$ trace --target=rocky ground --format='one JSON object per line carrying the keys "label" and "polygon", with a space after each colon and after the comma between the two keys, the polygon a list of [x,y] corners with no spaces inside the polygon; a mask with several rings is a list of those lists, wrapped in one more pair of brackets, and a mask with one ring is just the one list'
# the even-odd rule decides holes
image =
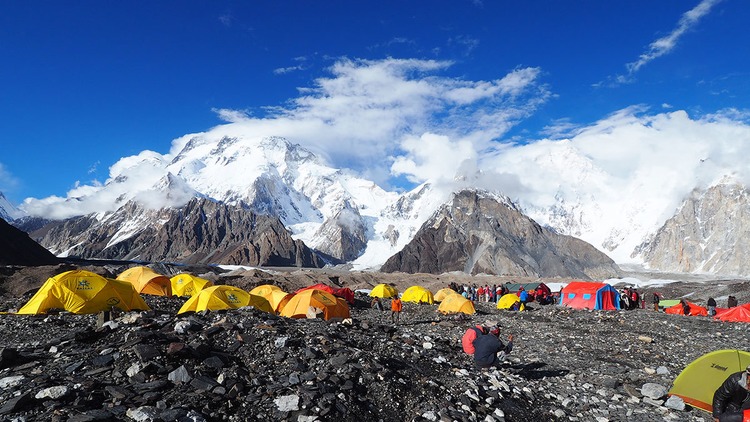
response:
{"label": "rocky ground", "polygon": [[[105,420],[170,421],[315,420],[362,421],[711,421],[708,413],[665,400],[664,393],[681,370],[691,361],[710,351],[726,348],[746,348],[750,334],[745,324],[719,322],[703,317],[685,317],[646,310],[624,311],[576,311],[553,306],[534,306],[527,312],[498,311],[492,304],[479,303],[476,316],[444,316],[436,312],[437,305],[406,304],[400,324],[390,324],[390,313],[369,309],[367,296],[359,295],[350,322],[332,323],[319,320],[289,320],[251,309],[175,316],[184,299],[145,296],[153,311],[123,314],[100,327],[97,317],[62,313],[44,316],[0,315],[0,419],[12,421],[86,421]],[[502,369],[479,371],[461,350],[460,337],[468,326],[489,321],[500,323],[505,334],[515,334],[515,349]],[[321,272],[273,273],[256,271],[214,275],[219,280],[245,288],[273,281],[288,290],[321,281],[358,288],[376,284],[382,277],[371,274],[351,283],[346,275]],[[21,306],[48,275],[62,268],[5,269],[0,278],[5,294],[0,300],[0,310],[13,310]],[[434,291],[451,276],[403,275],[393,283],[414,283],[418,277]],[[745,282],[731,281],[723,291],[748,291]],[[672,290],[695,291],[696,285],[669,285]]]}

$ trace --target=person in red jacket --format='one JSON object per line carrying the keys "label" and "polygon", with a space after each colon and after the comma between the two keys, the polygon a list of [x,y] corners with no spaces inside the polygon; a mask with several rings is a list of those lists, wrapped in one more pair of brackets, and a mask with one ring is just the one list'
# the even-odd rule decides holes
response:
{"label": "person in red jacket", "polygon": [[394,297],[391,301],[391,321],[397,323],[401,322],[400,321],[400,314],[402,310],[402,304],[401,300],[397,297]]}

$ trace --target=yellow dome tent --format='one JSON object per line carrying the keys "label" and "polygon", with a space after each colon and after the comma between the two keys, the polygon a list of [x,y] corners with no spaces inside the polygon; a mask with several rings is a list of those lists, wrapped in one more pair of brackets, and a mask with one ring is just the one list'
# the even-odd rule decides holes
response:
{"label": "yellow dome tent", "polygon": [[672,387],[668,394],[681,397],[687,403],[695,407],[711,412],[712,408],[713,395],[720,385],[733,373],[743,371],[750,363],[750,352],[733,349],[726,349],[708,353],[698,358],[688,365],[675,379]]}
{"label": "yellow dome tent", "polygon": [[284,307],[279,315],[291,318],[306,318],[311,307],[316,308],[321,310],[325,320],[350,318],[350,314],[349,307],[344,299],[338,300],[339,298],[327,292],[316,289],[308,289],[294,295]]}
{"label": "yellow dome tent", "polygon": [[251,294],[263,297],[269,301],[274,312],[279,313],[294,295],[290,293],[285,292],[275,285],[261,285],[251,290],[250,293]]}
{"label": "yellow dome tent", "polygon": [[187,300],[177,313],[180,314],[187,312],[197,312],[205,310],[214,311],[228,309],[235,309],[248,306],[254,306],[255,308],[266,312],[273,313],[273,310],[269,302],[263,297],[251,294],[237,287],[226,285],[219,285],[203,289],[196,295]]}
{"label": "yellow dome tent", "polygon": [[442,302],[448,295],[458,294],[457,292],[452,289],[448,288],[444,288],[437,291],[434,296],[434,301],[438,302]]}
{"label": "yellow dome tent", "polygon": [[445,314],[462,313],[470,315],[475,313],[473,302],[455,293],[445,297],[438,308],[438,311]]}
{"label": "yellow dome tent", "polygon": [[369,296],[374,297],[385,298],[389,298],[398,296],[398,291],[393,287],[387,284],[377,284],[370,292]]}
{"label": "yellow dome tent", "polygon": [[93,314],[116,307],[125,311],[138,310],[150,310],[148,306],[130,283],[108,279],[91,272],[80,270],[64,272],[48,279],[37,292],[17,313],[22,314],[38,314],[45,313],[50,309],[62,309],[77,314]]}
{"label": "yellow dome tent", "polygon": [[422,303],[426,303],[433,304],[434,300],[433,294],[428,290],[423,287],[414,285],[410,287],[405,290],[400,299],[404,302]]}
{"label": "yellow dome tent", "polygon": [[172,293],[174,295],[184,297],[191,297],[195,295],[204,288],[213,286],[214,284],[210,281],[187,273],[183,273],[174,276],[170,278]]}
{"label": "yellow dome tent", "polygon": [[525,310],[525,305],[521,304],[519,296],[513,293],[509,293],[502,296],[498,301],[496,308],[499,309],[510,309],[518,302],[520,306],[520,310]]}
{"label": "yellow dome tent", "polygon": [[141,266],[137,266],[126,270],[116,277],[119,280],[129,282],[133,285],[138,293],[143,294],[147,294],[161,296],[172,296],[171,280],[163,275],[159,274],[147,267]]}

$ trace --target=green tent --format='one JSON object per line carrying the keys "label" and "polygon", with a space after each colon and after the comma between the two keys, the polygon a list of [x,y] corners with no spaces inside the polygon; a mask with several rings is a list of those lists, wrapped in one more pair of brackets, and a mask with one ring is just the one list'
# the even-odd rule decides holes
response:
{"label": "green tent", "polygon": [[711,412],[714,393],[730,374],[744,370],[750,363],[750,353],[745,351],[730,349],[711,352],[700,357],[688,365],[675,379],[669,394],[681,397],[685,402],[695,407]]}

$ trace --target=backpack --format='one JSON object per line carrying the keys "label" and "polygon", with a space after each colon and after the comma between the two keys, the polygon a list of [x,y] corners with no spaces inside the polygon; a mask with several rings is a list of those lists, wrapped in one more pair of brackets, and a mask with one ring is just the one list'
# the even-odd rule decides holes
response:
{"label": "backpack", "polygon": [[462,337],[461,341],[463,350],[466,354],[473,355],[475,350],[473,343],[476,338],[481,335],[485,334],[483,327],[478,326],[468,328]]}

